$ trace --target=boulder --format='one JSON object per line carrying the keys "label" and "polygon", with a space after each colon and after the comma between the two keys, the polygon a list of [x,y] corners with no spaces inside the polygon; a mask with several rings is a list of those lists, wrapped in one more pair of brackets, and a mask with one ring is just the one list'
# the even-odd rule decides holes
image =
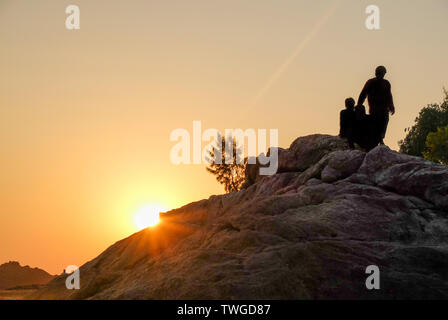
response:
{"label": "boulder", "polygon": [[[256,177],[253,184],[239,192],[211,197],[162,214],[160,225],[139,232],[116,243],[96,258],[81,267],[81,290],[66,290],[64,276],[57,277],[45,288],[38,291],[31,297],[39,299],[448,299],[448,167],[398,153],[386,147],[377,147],[368,153],[346,149],[346,142],[336,137],[324,135],[313,135],[296,139],[289,149],[279,150],[280,172],[272,176]],[[367,266],[376,265],[380,271],[380,290],[367,290],[365,283]]]}

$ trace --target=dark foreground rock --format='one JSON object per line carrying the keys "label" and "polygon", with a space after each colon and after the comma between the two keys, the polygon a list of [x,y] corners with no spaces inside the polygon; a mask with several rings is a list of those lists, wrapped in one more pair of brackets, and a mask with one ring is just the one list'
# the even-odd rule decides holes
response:
{"label": "dark foreground rock", "polygon": [[[415,299],[448,298],[448,168],[417,158],[397,153],[383,146],[366,153],[356,150],[346,150],[346,143],[338,138],[325,135],[313,135],[296,139],[289,149],[280,150],[279,173],[272,176],[258,176],[254,184],[237,193],[211,197],[163,214],[162,221],[157,227],[139,232],[114,244],[99,256],[81,267],[81,290],[66,290],[64,276],[60,276],[31,297],[42,299],[376,299]],[[380,290],[366,290],[366,268],[371,264],[380,268]]]}

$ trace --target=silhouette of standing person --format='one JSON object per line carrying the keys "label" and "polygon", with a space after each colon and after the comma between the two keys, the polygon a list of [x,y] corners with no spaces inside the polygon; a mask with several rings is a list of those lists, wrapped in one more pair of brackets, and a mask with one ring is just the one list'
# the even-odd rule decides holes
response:
{"label": "silhouette of standing person", "polygon": [[393,115],[395,112],[390,82],[384,78],[387,71],[384,66],[378,66],[375,71],[376,77],[367,81],[359,96],[357,106],[362,105],[367,97],[369,105],[369,111],[373,124],[373,130],[374,140],[381,144],[383,144],[389,120],[389,112]]}

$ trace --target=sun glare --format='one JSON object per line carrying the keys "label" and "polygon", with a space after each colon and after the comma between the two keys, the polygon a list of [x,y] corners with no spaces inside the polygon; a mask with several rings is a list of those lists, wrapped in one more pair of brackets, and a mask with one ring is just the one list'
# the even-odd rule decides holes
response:
{"label": "sun glare", "polygon": [[154,226],[159,223],[159,213],[162,212],[166,211],[163,207],[155,205],[149,205],[142,208],[136,212],[134,219],[135,225],[137,226],[138,230],[141,230],[148,227]]}

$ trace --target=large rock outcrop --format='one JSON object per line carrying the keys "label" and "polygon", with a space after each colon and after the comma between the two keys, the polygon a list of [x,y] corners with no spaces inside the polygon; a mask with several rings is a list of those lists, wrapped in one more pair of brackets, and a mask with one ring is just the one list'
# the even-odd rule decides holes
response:
{"label": "large rock outcrop", "polygon": [[32,268],[28,266],[22,266],[16,261],[10,261],[1,265],[0,266],[0,289],[6,289],[23,286],[40,285],[47,283],[54,278],[54,276],[41,269],[37,268]]}
{"label": "large rock outcrop", "polygon": [[[116,243],[95,259],[81,267],[81,290],[65,290],[65,276],[60,276],[32,297],[44,299],[345,299],[448,298],[448,168],[417,158],[395,152],[382,145],[367,153],[357,150],[346,150],[346,143],[337,137],[325,135],[313,135],[296,139],[288,149],[279,150],[279,173],[272,176],[258,176],[253,184],[240,192],[212,197],[163,214],[161,223],[157,227],[139,232]],[[366,267],[370,265],[377,265],[380,271],[380,290],[367,290],[365,284],[367,276]]]}

